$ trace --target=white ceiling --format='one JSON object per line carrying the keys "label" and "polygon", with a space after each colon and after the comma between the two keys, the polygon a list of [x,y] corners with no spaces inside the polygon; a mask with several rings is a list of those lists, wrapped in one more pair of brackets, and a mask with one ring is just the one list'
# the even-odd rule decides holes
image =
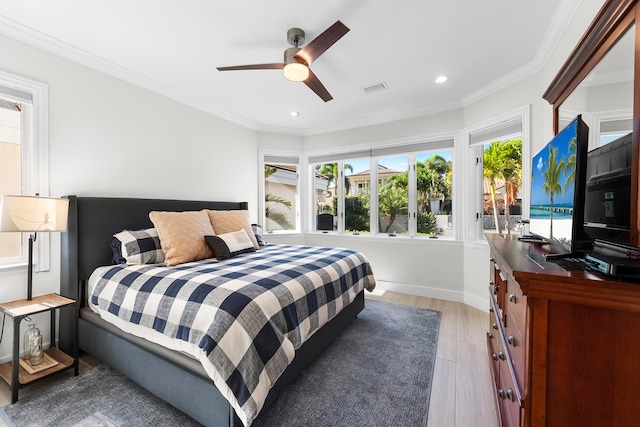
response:
{"label": "white ceiling", "polygon": [[[19,40],[257,130],[298,134],[311,134],[377,123],[457,108],[479,99],[540,69],[582,0],[547,0],[525,1],[501,0],[430,0],[383,0],[263,1],[238,0],[227,2],[207,0],[122,0],[100,1],[72,0],[0,0],[0,34]],[[306,44],[339,19],[351,30],[310,66],[335,99],[325,103],[302,83],[287,82],[281,70],[217,71],[215,67],[263,63],[282,62],[288,28],[298,27],[306,31]],[[362,88],[384,82],[389,89],[366,95]],[[450,77],[445,84],[435,84],[434,78],[443,74]],[[299,117],[290,117],[290,111],[299,111]]]}

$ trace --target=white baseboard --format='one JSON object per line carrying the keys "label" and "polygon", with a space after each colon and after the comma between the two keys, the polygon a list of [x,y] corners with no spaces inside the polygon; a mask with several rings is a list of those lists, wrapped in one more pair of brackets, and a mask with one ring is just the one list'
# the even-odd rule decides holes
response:
{"label": "white baseboard", "polygon": [[396,292],[411,295],[419,296],[463,303],[482,311],[488,312],[489,301],[476,296],[461,292],[428,287],[391,282],[377,280],[376,291],[383,291]]}
{"label": "white baseboard", "polygon": [[464,303],[481,311],[488,312],[489,306],[489,302],[488,298],[483,298],[473,295],[466,293],[465,292],[464,297]]}
{"label": "white baseboard", "polygon": [[376,283],[376,290],[395,292],[431,298],[440,299],[458,302],[464,302],[464,296],[462,292],[413,285],[377,280]]}

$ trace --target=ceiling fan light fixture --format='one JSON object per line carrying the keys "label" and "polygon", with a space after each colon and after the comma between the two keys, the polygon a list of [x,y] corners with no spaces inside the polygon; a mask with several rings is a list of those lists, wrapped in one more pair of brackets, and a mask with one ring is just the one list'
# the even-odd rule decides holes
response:
{"label": "ceiling fan light fixture", "polygon": [[283,71],[285,78],[291,81],[298,82],[305,81],[309,76],[309,69],[307,64],[301,59],[295,56],[301,49],[296,46],[285,50],[284,55],[284,66]]}
{"label": "ceiling fan light fixture", "polygon": [[301,63],[296,62],[292,62],[285,65],[284,70],[283,68],[284,75],[288,80],[296,82],[300,82],[306,80],[309,76],[309,70],[307,66]]}

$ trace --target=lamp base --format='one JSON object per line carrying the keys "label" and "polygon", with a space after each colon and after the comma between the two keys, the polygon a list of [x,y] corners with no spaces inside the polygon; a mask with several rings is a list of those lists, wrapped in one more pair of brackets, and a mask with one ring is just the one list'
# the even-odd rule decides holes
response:
{"label": "lamp base", "polygon": [[27,301],[32,300],[32,279],[33,273],[32,275],[33,269],[33,245],[36,239],[36,233],[29,236],[28,257],[27,285]]}

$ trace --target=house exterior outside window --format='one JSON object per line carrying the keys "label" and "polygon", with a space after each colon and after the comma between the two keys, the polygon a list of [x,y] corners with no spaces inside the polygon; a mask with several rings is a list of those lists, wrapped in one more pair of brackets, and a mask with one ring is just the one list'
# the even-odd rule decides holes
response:
{"label": "house exterior outside window", "polygon": [[[0,194],[36,195],[49,196],[48,145],[47,125],[48,121],[48,88],[44,84],[7,73],[0,72]],[[0,233],[0,269],[4,269],[27,266],[27,233]],[[34,271],[45,271],[49,269],[49,233],[42,233],[38,237],[34,250]]]}

